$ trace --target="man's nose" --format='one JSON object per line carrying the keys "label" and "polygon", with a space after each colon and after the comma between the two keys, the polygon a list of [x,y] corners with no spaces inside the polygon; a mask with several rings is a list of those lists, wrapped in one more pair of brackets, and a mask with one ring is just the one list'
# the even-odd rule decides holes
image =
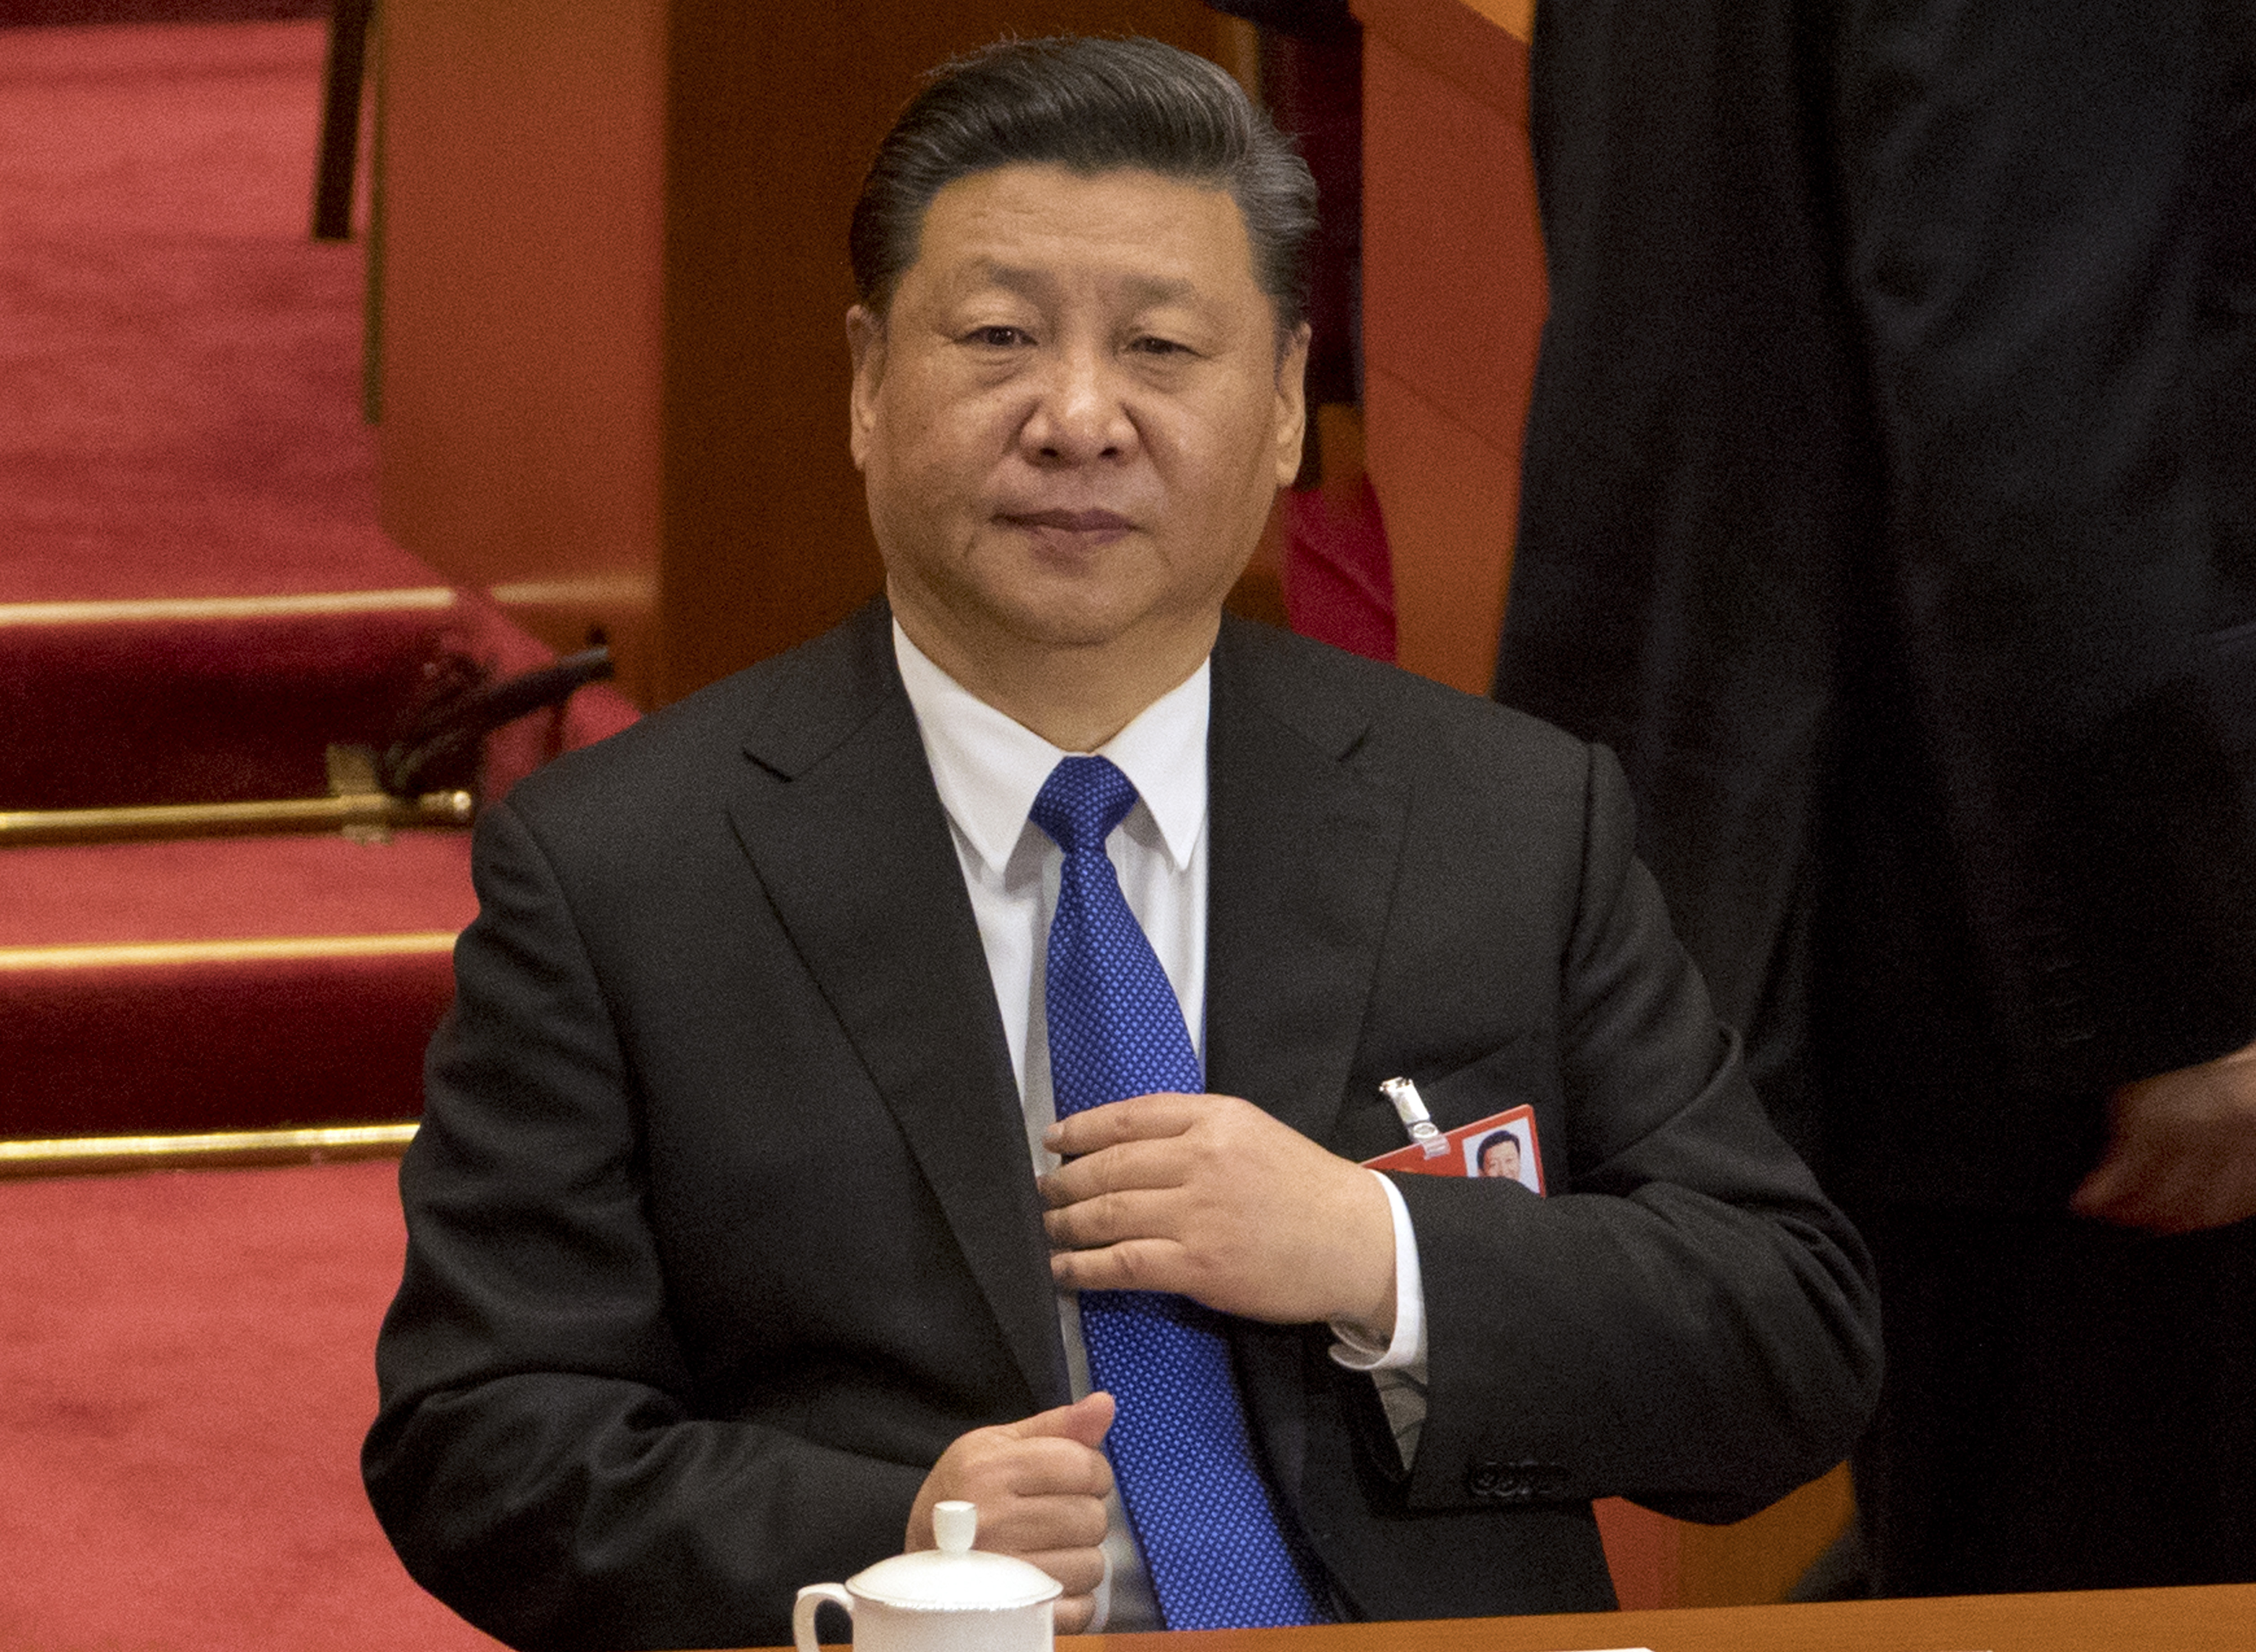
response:
{"label": "man's nose", "polygon": [[1061,350],[1051,361],[1040,385],[1037,400],[1022,430],[1022,445],[1029,460],[1049,465],[1084,463],[1125,457],[1136,444],[1137,434],[1124,398],[1124,385],[1107,353],[1092,349]]}

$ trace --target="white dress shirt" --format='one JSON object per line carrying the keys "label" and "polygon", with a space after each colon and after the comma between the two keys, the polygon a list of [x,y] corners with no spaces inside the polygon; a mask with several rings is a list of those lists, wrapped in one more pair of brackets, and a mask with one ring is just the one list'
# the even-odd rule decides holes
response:
{"label": "white dress shirt", "polygon": [[[1030,1154],[1038,1175],[1059,1165],[1040,1140],[1054,1119],[1042,985],[1048,928],[1055,907],[1063,852],[1028,818],[1035,798],[1058,762],[1068,754],[961,687],[917,648],[896,622],[892,632],[897,659],[951,830],[982,939],[1019,1090]],[[1148,707],[1099,751],[1132,782],[1140,799],[1106,842],[1125,900],[1153,946],[1181,1006],[1195,1052],[1203,1064],[1209,668],[1204,662],[1192,676]],[[1424,1410],[1425,1331],[1421,1281],[1414,1232],[1399,1192],[1382,1176],[1395,1232],[1397,1318],[1391,1340],[1383,1345],[1350,1326],[1335,1324],[1332,1357],[1345,1366],[1373,1373],[1406,1464],[1412,1458]],[[1105,1579],[1090,1629],[1124,1632],[1160,1627],[1149,1580],[1115,1494],[1110,1501]],[[1061,1291],[1059,1307],[1075,1397],[1090,1390],[1075,1296]]]}

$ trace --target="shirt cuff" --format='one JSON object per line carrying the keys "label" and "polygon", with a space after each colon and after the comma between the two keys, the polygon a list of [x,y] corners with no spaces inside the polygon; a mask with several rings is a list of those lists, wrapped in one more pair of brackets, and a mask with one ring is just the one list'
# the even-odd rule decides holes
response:
{"label": "shirt cuff", "polygon": [[1110,1546],[1107,1543],[1099,1550],[1103,1564],[1102,1575],[1094,1592],[1094,1612],[1090,1621],[1082,1632],[1093,1634],[1103,1633],[1110,1620],[1114,1566]]}
{"label": "shirt cuff", "polygon": [[1396,1315],[1392,1340],[1382,1345],[1364,1328],[1336,1321],[1329,1325],[1336,1340],[1329,1352],[1334,1361],[1349,1369],[1367,1372],[1401,1370],[1422,1373],[1427,1358],[1427,1339],[1421,1267],[1415,1238],[1405,1201],[1390,1179],[1373,1170],[1388,1200],[1394,1236]]}

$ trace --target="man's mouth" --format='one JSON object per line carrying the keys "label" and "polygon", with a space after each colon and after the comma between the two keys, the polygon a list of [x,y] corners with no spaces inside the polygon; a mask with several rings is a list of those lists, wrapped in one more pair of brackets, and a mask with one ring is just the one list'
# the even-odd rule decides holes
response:
{"label": "man's mouth", "polygon": [[1133,526],[1129,519],[1110,511],[1094,509],[1087,510],[1050,510],[1000,513],[1003,520],[1017,526],[1051,529],[1078,534],[1107,534],[1125,532]]}

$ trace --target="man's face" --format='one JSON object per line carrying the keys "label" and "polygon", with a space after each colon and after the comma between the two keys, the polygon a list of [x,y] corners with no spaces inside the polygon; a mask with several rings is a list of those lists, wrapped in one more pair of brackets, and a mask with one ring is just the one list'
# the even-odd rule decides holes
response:
{"label": "man's face", "polygon": [[1506,1137],[1490,1145],[1480,1154],[1483,1176],[1518,1180],[1519,1174],[1519,1150],[1516,1139]]}
{"label": "man's face", "polygon": [[1306,328],[1280,352],[1273,306],[1257,283],[1242,217],[1230,194],[1132,169],[1082,177],[1057,166],[1013,166],[959,180],[936,194],[923,221],[918,258],[902,278],[883,324],[857,308],[849,319],[856,360],[851,435],[897,614],[920,644],[976,660],[1116,646],[1205,653],[1223,601],[1255,547],[1277,489],[1293,477],[1301,450]]}

